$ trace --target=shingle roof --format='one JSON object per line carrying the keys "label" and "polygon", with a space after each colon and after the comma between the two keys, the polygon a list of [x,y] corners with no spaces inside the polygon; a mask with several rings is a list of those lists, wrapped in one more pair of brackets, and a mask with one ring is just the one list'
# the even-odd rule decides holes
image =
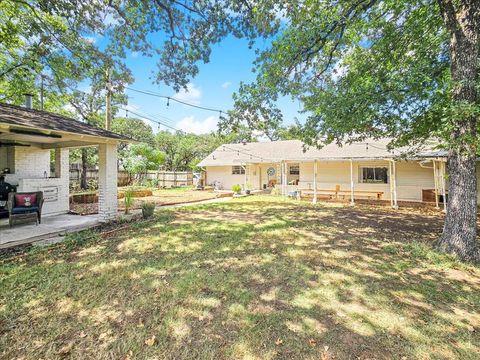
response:
{"label": "shingle roof", "polygon": [[[209,166],[236,165],[247,163],[264,163],[277,162],[283,160],[289,161],[328,160],[357,159],[381,159],[398,157],[406,152],[409,149],[403,148],[390,151],[386,148],[391,139],[374,140],[370,139],[361,142],[342,145],[341,147],[332,143],[319,149],[312,147],[304,148],[304,143],[298,140],[291,140],[283,141],[230,144],[221,145],[213,152],[197,165],[202,167]],[[428,157],[432,154],[429,148],[421,152],[421,157]],[[439,156],[437,151],[435,156]]]}
{"label": "shingle roof", "polygon": [[14,105],[0,103],[0,123],[4,123],[12,125],[23,126],[35,129],[51,130],[83,135],[87,135],[124,141],[130,141],[132,139],[122,135],[103,129],[57,114],[33,109],[29,109]]}

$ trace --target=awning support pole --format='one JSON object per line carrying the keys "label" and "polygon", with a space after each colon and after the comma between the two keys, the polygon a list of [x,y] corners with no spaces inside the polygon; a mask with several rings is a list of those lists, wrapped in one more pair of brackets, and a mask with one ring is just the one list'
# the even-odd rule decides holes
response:
{"label": "awning support pole", "polygon": [[394,207],[393,198],[393,183],[392,179],[393,177],[392,166],[392,162],[390,161],[388,161],[389,167],[389,176],[390,182],[389,180],[390,194],[390,201],[392,209]]}
{"label": "awning support pole", "polygon": [[313,180],[314,194],[312,202],[313,204],[317,204],[317,170],[318,172],[317,160],[314,160],[314,175]]}
{"label": "awning support pole", "polygon": [[394,209],[398,209],[397,196],[397,192],[396,173],[396,164],[395,160],[392,160],[392,177],[391,179],[393,187],[393,207]]}
{"label": "awning support pole", "polygon": [[355,205],[354,196],[354,182],[353,165],[353,161],[354,160],[350,159],[350,177],[351,195],[351,200],[350,204],[353,206]]}
{"label": "awning support pole", "polygon": [[437,164],[436,160],[432,160],[433,164],[434,180],[434,184],[435,190],[434,188],[435,202],[435,206],[438,210],[439,206],[439,182],[438,173]]}
{"label": "awning support pole", "polygon": [[446,188],[446,184],[445,180],[446,174],[446,164],[443,160],[440,164],[441,166],[441,183],[443,199],[444,210],[443,210],[446,214],[447,210],[447,205]]}

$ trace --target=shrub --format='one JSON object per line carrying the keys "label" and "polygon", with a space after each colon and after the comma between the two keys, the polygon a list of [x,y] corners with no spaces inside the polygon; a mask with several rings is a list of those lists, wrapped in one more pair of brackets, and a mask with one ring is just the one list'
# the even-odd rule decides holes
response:
{"label": "shrub", "polygon": [[231,187],[233,188],[231,188],[234,193],[239,194],[241,191],[241,186],[238,184],[236,184]]}

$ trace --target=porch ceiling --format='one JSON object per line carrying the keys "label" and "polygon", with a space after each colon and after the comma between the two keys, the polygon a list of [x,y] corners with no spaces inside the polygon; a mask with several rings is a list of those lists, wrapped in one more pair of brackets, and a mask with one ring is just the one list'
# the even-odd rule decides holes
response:
{"label": "porch ceiling", "polygon": [[0,145],[5,146],[11,146],[16,143],[27,146],[34,146],[46,149],[68,147],[78,147],[93,146],[101,144],[115,144],[119,142],[135,142],[131,138],[87,124],[65,116],[45,111],[41,111],[33,109],[29,109],[9,104],[0,103]]}
{"label": "porch ceiling", "polygon": [[7,146],[32,146],[44,149],[65,148],[84,147],[88,147],[106,143],[118,143],[120,140],[80,134],[76,134],[63,131],[55,131],[43,129],[35,129],[23,126],[19,126],[2,123],[0,123],[0,147]]}

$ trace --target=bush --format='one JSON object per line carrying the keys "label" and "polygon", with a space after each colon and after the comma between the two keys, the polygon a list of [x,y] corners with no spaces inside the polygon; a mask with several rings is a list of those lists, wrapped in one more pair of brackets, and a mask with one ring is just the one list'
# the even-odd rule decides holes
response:
{"label": "bush", "polygon": [[233,188],[231,188],[234,193],[239,194],[241,191],[241,186],[238,184],[236,184],[231,187]]}
{"label": "bush", "polygon": [[153,216],[155,208],[155,203],[151,202],[146,202],[146,201],[142,203],[142,215],[144,219],[151,218],[149,217]]}

